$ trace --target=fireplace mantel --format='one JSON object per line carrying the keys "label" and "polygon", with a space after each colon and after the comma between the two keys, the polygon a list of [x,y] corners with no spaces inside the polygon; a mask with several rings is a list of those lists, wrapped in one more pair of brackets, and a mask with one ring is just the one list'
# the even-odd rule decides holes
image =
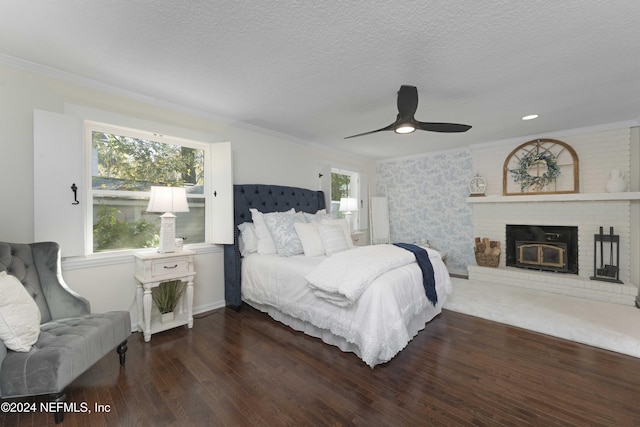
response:
{"label": "fireplace mantel", "polygon": [[545,194],[506,196],[493,196],[491,195],[483,197],[467,197],[466,202],[470,204],[483,203],[500,203],[545,202],[565,202],[588,201],[610,201],[633,200],[640,200],[640,192],[623,192],[619,193],[578,193],[556,194]]}

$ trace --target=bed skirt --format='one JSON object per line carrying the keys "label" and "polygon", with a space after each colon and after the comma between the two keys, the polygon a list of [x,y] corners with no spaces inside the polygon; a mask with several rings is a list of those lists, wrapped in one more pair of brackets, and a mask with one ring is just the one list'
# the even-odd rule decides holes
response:
{"label": "bed skirt", "polygon": [[267,314],[275,320],[280,322],[295,330],[310,336],[321,339],[324,343],[338,347],[344,352],[352,352],[372,368],[377,365],[385,363],[390,360],[405,347],[420,331],[424,329],[427,323],[441,313],[446,297],[444,294],[437,305],[429,310],[424,310],[412,318],[407,326],[407,331],[410,338],[393,354],[389,356],[382,356],[372,360],[366,360],[362,359],[362,354],[359,347],[355,344],[348,341],[343,337],[335,335],[329,330],[317,327],[309,323],[288,315],[269,305],[261,304],[245,300],[244,302],[256,309]]}

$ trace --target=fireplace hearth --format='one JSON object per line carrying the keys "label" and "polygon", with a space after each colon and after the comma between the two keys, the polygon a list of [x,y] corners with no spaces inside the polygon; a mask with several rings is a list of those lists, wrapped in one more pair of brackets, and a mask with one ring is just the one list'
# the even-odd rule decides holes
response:
{"label": "fireplace hearth", "polygon": [[523,225],[506,225],[506,266],[571,274],[578,274],[578,227],[570,226]]}

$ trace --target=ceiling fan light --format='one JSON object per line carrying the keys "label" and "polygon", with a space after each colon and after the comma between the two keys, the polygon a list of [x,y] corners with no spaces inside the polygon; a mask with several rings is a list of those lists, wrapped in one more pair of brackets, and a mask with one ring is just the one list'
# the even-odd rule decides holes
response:
{"label": "ceiling fan light", "polygon": [[414,125],[410,123],[404,123],[399,125],[394,129],[395,133],[402,134],[406,134],[414,132],[416,129]]}

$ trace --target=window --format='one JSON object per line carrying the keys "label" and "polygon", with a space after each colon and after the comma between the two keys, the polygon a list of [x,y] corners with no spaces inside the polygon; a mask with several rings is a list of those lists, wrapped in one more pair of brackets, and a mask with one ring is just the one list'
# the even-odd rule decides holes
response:
{"label": "window", "polygon": [[[337,212],[338,218],[344,218],[344,213],[340,212],[339,209],[340,199],[346,197],[356,198],[358,201],[358,205],[360,206],[360,173],[340,169],[332,168],[331,173],[331,212]],[[360,228],[359,213],[355,211],[352,218],[352,229],[357,230]]]}
{"label": "window", "polygon": [[176,213],[176,236],[184,238],[186,243],[202,243],[206,241],[205,221],[207,201],[205,189],[208,164],[205,160],[208,155],[208,145],[167,136],[90,122],[86,122],[85,137],[91,148],[89,199],[93,201],[90,205],[91,230],[87,234],[92,237],[89,246],[93,252],[152,247],[159,244],[159,214],[146,212],[151,185],[170,186],[182,186],[186,187],[190,212]]}

